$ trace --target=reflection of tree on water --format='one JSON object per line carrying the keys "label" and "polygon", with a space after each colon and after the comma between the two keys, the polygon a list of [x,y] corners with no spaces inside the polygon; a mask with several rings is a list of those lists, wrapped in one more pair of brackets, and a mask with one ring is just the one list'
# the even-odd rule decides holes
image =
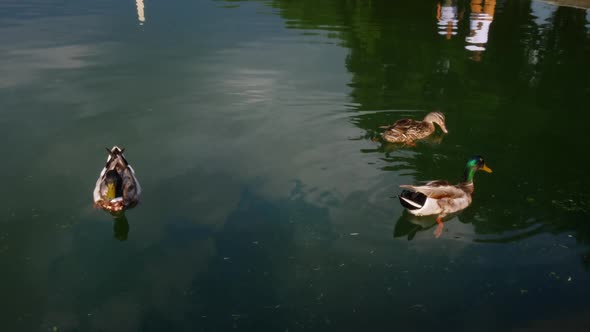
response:
{"label": "reflection of tree on water", "polygon": [[[465,97],[465,91],[492,99],[496,98],[497,91],[513,90],[513,86],[501,85],[493,74],[479,72],[482,67],[468,68],[469,63],[462,61],[464,53],[447,42],[443,47],[429,38],[433,32],[432,16],[420,15],[434,12],[432,4],[421,2],[403,3],[407,8],[401,10],[399,2],[383,1],[373,1],[370,6],[364,1],[295,1],[274,0],[271,5],[279,9],[289,28],[330,32],[331,38],[339,38],[344,46],[350,50],[344,65],[352,75],[349,85],[352,102],[358,106],[358,110],[411,109],[429,110],[438,107],[445,109],[441,103],[452,102]],[[573,49],[566,44],[574,42],[580,45],[586,40],[586,13],[578,9],[559,7],[544,31],[550,34],[546,39],[522,27],[536,27],[536,21],[531,12],[531,2],[503,1],[503,11],[495,14],[497,1],[474,0],[469,2],[475,37],[469,37],[470,44],[485,37],[487,45],[490,19],[494,20],[494,30],[500,37],[495,42],[494,53],[503,52],[502,66],[511,69],[502,71],[490,69],[500,75],[509,74],[512,81],[516,80],[528,83],[531,75],[527,67],[528,49],[522,47],[539,40],[538,48],[552,52],[558,49]],[[373,130],[384,123],[360,120],[354,124],[366,130]],[[412,39],[405,35],[406,30],[400,30],[395,26],[412,26]],[[550,72],[563,76],[568,75],[566,71],[551,68]],[[484,75],[487,79],[480,83],[476,75]],[[580,56],[584,55],[584,47],[577,47]],[[399,24],[380,24],[386,21],[395,21]],[[442,94],[446,99],[437,100],[437,93]],[[488,29],[486,33],[481,29],[485,24]],[[472,81],[479,82],[478,86],[473,86]],[[552,85],[555,79],[548,79]]]}
{"label": "reflection of tree on water", "polygon": [[[563,161],[571,159],[570,149],[563,149],[563,144],[575,144],[563,129],[552,123],[564,116],[578,120],[567,124],[572,131],[583,132],[590,119],[581,101],[587,99],[590,76],[581,74],[580,67],[588,58],[586,19],[586,13],[579,9],[559,7],[544,18],[542,30],[529,1],[458,1],[459,13],[464,4],[471,8],[470,26],[474,31],[466,42],[474,46],[483,41],[482,47],[494,42],[494,48],[486,51],[496,62],[476,63],[465,59],[464,45],[457,46],[458,40],[432,42],[432,38],[439,30],[433,22],[436,3],[418,2],[401,2],[373,1],[370,6],[364,1],[309,0],[299,1],[274,0],[272,4],[292,29],[326,31],[331,37],[340,39],[348,51],[344,65],[351,75],[349,84],[351,102],[358,106],[350,118],[351,124],[363,131],[362,137],[371,145],[361,151],[376,154],[376,159],[387,164],[381,169],[415,176],[417,182],[442,178],[455,182],[455,170],[467,156],[457,155],[444,144],[435,148],[424,143],[416,149],[399,149],[369,141],[379,135],[378,127],[404,117],[415,117],[414,111],[382,111],[387,110],[418,110],[425,112],[439,108],[456,124],[470,127],[485,118],[486,125],[476,129],[494,136],[496,146],[506,146],[501,155],[489,156],[490,166],[502,172],[485,181],[485,196],[476,188],[473,204],[449,222],[471,223],[482,240],[528,237],[544,232],[574,231],[578,240],[590,237],[590,229],[580,222],[584,216],[560,208],[559,202],[570,196],[552,198],[548,193],[564,190],[571,192],[590,187],[589,177],[575,167],[564,181]],[[459,128],[454,130],[451,122],[451,134],[445,140],[462,146],[462,150],[485,154],[480,143],[472,141],[469,129]],[[530,153],[521,149],[544,144],[546,153]],[[521,162],[527,171],[512,171],[516,160]],[[495,38],[488,40],[492,19]],[[504,131],[497,135],[487,128],[500,128]],[[400,27],[411,28],[413,38],[408,38],[407,30]],[[449,2],[440,0],[441,7]],[[502,12],[495,7],[502,4]],[[573,198],[578,203],[584,198]]]}

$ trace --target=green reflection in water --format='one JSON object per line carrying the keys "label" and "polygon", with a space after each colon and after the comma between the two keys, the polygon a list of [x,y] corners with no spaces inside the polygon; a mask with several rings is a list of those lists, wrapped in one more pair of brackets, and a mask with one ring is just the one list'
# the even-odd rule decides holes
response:
{"label": "green reflection in water", "polygon": [[[532,327],[543,319],[582,325],[590,310],[587,305],[590,180],[586,173],[587,97],[590,93],[587,59],[590,55],[587,12],[571,7],[541,7],[529,1],[442,1],[412,2],[335,0],[248,2],[198,2],[185,0],[174,4],[154,2],[84,1],[56,6],[21,5],[0,11],[3,47],[0,83],[1,128],[11,155],[3,163],[6,184],[0,190],[2,201],[9,203],[0,239],[3,294],[9,301],[2,305],[4,328],[14,331],[46,330],[56,325],[60,331],[253,330],[359,330],[368,329],[496,331]],[[495,174],[477,179],[473,205],[446,223],[443,239],[433,240],[429,218],[414,219],[403,212],[395,197],[399,184],[442,178],[458,182],[466,156],[482,154]],[[90,190],[103,158],[100,152],[104,144],[128,145],[146,193],[143,204],[128,214],[134,227],[131,237],[125,215],[114,219],[90,208]],[[420,118],[434,109],[445,113],[450,134],[406,149],[374,142],[379,127],[402,117]]]}

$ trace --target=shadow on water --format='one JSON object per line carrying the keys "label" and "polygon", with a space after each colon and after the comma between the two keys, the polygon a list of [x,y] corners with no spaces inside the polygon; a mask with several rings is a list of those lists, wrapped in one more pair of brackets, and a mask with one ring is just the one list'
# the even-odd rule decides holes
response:
{"label": "shadow on water", "polygon": [[116,212],[107,212],[113,219],[113,238],[120,241],[127,241],[130,229],[129,223],[126,214],[126,210]]}
{"label": "shadow on water", "polygon": [[432,216],[420,218],[415,217],[408,213],[404,211],[404,212],[397,221],[394,228],[393,235],[394,238],[407,236],[407,240],[413,240],[417,233],[423,231],[433,228],[436,224],[436,217]]}
{"label": "shadow on water", "polygon": [[124,212],[121,213],[113,216],[114,221],[113,226],[113,234],[114,238],[120,241],[125,241],[128,239],[129,229],[129,224],[126,216]]}
{"label": "shadow on water", "polygon": [[[225,329],[238,328],[258,328],[266,330],[278,329],[284,326],[286,319],[283,310],[277,310],[281,303],[276,293],[277,286],[272,284],[279,278],[280,271],[289,270],[289,262],[283,259],[293,251],[293,227],[276,206],[269,202],[262,200],[250,191],[245,191],[237,208],[226,220],[224,228],[215,238],[218,255],[211,260],[209,267],[209,273],[194,283],[198,293],[195,300],[196,304],[208,303],[197,316],[204,317],[205,326]],[[258,319],[273,312],[273,320]]]}
{"label": "shadow on water", "polygon": [[[286,200],[272,201],[267,199],[247,188],[242,191],[239,202],[234,211],[230,213],[220,229],[212,235],[216,255],[210,258],[205,272],[198,275],[192,283],[190,295],[186,297],[191,311],[185,313],[185,318],[182,322],[169,320],[155,312],[147,314],[141,323],[150,330],[193,330],[196,325],[207,331],[211,330],[221,331],[237,329],[262,331],[294,329],[298,326],[293,325],[300,313],[291,311],[295,305],[287,300],[306,294],[306,290],[296,291],[283,285],[289,282],[298,282],[292,278],[297,272],[301,256],[306,250],[295,250],[302,241],[309,241],[310,237],[322,236],[326,241],[315,241],[311,248],[315,252],[329,247],[332,236],[327,209],[315,207],[305,201],[305,193],[298,183]],[[180,230],[174,237],[183,237],[184,230]],[[192,235],[186,236],[189,241],[193,239]]]}

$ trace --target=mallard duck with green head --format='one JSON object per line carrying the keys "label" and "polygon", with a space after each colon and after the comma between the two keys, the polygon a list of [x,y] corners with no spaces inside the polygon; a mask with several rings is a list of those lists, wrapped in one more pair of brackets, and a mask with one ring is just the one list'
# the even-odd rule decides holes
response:
{"label": "mallard duck with green head", "polygon": [[453,185],[446,181],[438,180],[429,182],[422,186],[402,185],[400,187],[405,188],[399,196],[400,203],[410,213],[417,216],[438,215],[436,220],[438,224],[434,234],[437,238],[442,234],[443,226],[442,219],[449,214],[463,210],[471,204],[474,190],[473,178],[478,169],[492,174],[492,171],[485,163],[481,156],[474,156],[468,160],[464,172],[463,181],[458,184]]}
{"label": "mallard duck with green head", "polygon": [[439,126],[444,133],[448,133],[445,122],[445,116],[440,112],[431,112],[425,116],[423,120],[403,119],[398,120],[392,125],[379,127],[386,130],[381,135],[384,140],[391,143],[403,143],[407,145],[415,145],[414,141],[425,138],[435,132],[435,123]]}
{"label": "mallard duck with green head", "polygon": [[105,166],[102,170],[97,180],[93,194],[94,202],[94,206],[112,212],[118,212],[128,208],[134,207],[139,202],[141,191],[140,185],[135,175],[134,169],[129,164],[123,154],[124,150],[115,145],[111,150],[107,149],[109,154]]}

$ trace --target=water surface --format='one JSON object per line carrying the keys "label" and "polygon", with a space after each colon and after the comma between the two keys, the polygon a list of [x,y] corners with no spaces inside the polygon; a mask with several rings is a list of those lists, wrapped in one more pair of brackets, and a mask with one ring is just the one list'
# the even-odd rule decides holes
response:
{"label": "water surface", "polygon": [[[0,4],[0,128],[3,140],[0,247],[1,284],[0,321],[6,331],[258,331],[343,330],[462,331],[537,330],[541,327],[586,331],[590,326],[589,284],[590,252],[590,178],[587,174],[587,100],[590,93],[590,10],[535,1],[434,1],[416,2],[319,0],[310,1],[108,1],[8,0]],[[446,223],[442,237],[434,239],[434,218],[416,218],[404,213],[396,198],[400,185],[435,179],[459,180],[467,157],[480,153],[495,173],[476,175],[474,203]],[[144,189],[141,205],[117,219],[92,208],[91,191],[106,157],[104,146],[123,145]],[[404,117],[422,117],[433,109],[445,112],[449,132],[406,149],[373,141],[380,126]]]}

